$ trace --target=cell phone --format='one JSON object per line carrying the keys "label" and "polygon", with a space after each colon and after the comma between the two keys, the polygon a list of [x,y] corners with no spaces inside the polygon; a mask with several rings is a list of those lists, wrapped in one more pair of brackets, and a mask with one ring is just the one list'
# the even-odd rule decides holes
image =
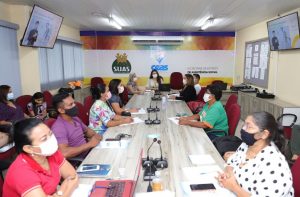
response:
{"label": "cell phone", "polygon": [[214,190],[216,189],[214,185],[212,184],[191,184],[190,187],[192,191],[196,191],[207,190]]}
{"label": "cell phone", "polygon": [[100,166],[98,165],[82,165],[79,170],[80,172],[95,171],[100,169]]}
{"label": "cell phone", "polygon": [[106,138],[105,141],[120,141],[122,139],[110,138]]}

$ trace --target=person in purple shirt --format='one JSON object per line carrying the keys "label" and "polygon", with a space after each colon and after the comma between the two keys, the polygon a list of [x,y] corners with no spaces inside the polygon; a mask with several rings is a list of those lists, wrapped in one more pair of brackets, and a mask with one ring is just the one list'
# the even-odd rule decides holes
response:
{"label": "person in purple shirt", "polygon": [[11,124],[19,120],[21,120],[28,117],[25,115],[21,107],[17,105],[13,102],[14,97],[11,86],[5,85],[1,85],[0,88],[0,124],[4,125],[5,124]]}
{"label": "person in purple shirt", "polygon": [[102,136],[98,134],[91,129],[86,126],[77,116],[78,112],[78,108],[77,108],[73,99],[69,94],[65,93],[61,93],[53,96],[53,105],[59,114],[57,119],[51,128],[58,142],[59,149],[66,158],[79,157],[84,158],[89,150],[94,147],[98,145],[102,138]]}

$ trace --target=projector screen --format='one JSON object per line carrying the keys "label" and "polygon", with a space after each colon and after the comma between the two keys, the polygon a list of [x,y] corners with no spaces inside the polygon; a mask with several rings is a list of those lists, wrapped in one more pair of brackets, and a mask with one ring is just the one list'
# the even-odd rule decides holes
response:
{"label": "projector screen", "polygon": [[36,47],[53,48],[59,32],[59,30],[63,20],[63,17],[60,16],[55,14],[35,5],[33,8],[30,19],[29,20],[22,40],[21,41],[21,46],[34,47]]}
{"label": "projector screen", "polygon": [[271,51],[285,50],[290,49],[296,49],[300,48],[299,32],[298,13],[296,12],[291,14],[290,14],[271,21],[267,22],[268,32],[268,34],[270,46]]}

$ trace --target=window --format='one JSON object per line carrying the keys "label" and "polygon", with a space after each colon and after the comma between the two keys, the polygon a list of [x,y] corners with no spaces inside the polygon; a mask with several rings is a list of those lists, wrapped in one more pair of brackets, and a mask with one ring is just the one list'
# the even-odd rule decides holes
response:
{"label": "window", "polygon": [[40,48],[39,53],[40,66],[41,86],[41,90],[49,90],[58,88],[66,86],[68,82],[76,80],[83,80],[83,62],[82,45],[75,43],[61,40],[57,40],[57,41],[53,49]]}
{"label": "window", "polygon": [[7,85],[11,86],[15,95],[15,97],[17,97],[21,95],[21,86],[20,71],[19,56],[17,40],[17,34],[16,30],[18,29],[18,25],[17,25],[3,21],[0,21],[0,61],[0,85]]}

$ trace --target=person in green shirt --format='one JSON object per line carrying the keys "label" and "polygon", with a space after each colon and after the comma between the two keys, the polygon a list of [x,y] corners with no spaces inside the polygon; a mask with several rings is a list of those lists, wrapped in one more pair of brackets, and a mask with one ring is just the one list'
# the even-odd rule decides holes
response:
{"label": "person in green shirt", "polygon": [[222,90],[218,87],[214,85],[210,85],[209,87],[208,85],[206,92],[203,97],[203,99],[206,103],[202,110],[197,114],[191,116],[185,117],[181,117],[179,120],[179,124],[182,125],[190,125],[188,126],[203,128],[207,133],[208,137],[212,140],[217,137],[224,136],[228,134],[228,122],[226,113],[224,108],[221,102],[219,101],[222,96]]}

